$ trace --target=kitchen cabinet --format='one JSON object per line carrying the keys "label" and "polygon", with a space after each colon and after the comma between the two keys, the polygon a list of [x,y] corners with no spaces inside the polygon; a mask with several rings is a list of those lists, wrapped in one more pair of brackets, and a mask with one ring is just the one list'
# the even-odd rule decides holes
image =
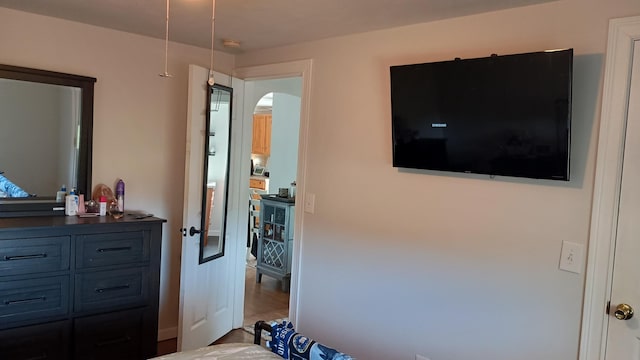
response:
{"label": "kitchen cabinet", "polygon": [[27,359],[52,359],[56,360],[83,359],[146,359],[155,356],[157,347],[161,236],[164,219],[152,218],[139,219],[129,215],[117,220],[106,216],[89,218],[54,216],[0,219],[0,304],[0,342],[0,357],[18,360]]}
{"label": "kitchen cabinet", "polygon": [[260,284],[263,274],[278,279],[282,281],[282,291],[288,291],[290,284],[294,221],[294,200],[289,198],[279,198],[273,195],[263,195],[260,205],[260,227],[257,253],[256,282]]}
{"label": "kitchen cabinet", "polygon": [[254,189],[266,191],[267,189],[267,179],[255,178],[251,177],[249,181],[249,185],[251,189]]}
{"label": "kitchen cabinet", "polygon": [[269,155],[271,146],[271,138],[272,116],[271,114],[253,114],[253,125],[252,148],[252,153],[262,155]]}

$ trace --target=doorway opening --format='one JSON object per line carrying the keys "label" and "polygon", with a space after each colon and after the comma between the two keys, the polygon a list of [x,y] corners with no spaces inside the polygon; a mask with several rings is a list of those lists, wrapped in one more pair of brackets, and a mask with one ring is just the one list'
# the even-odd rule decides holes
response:
{"label": "doorway opening", "polygon": [[[289,310],[292,247],[290,242],[294,242],[293,217],[287,229],[260,220],[270,208],[262,206],[262,198],[278,197],[290,201],[282,208],[292,215],[294,211],[296,178],[298,167],[298,149],[300,122],[301,90],[302,80],[298,77],[291,78],[245,81],[245,88],[247,96],[245,100],[253,104],[252,120],[251,171],[249,183],[249,224],[246,259],[243,327],[249,331],[257,320],[280,320],[288,318]],[[269,240],[268,233],[275,230],[280,238]],[[265,238],[261,238],[261,229],[264,230]]]}

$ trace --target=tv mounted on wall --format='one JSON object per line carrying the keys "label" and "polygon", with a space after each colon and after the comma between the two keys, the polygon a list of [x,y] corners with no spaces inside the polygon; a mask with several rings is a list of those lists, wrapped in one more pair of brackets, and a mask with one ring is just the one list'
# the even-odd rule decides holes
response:
{"label": "tv mounted on wall", "polygon": [[391,94],[393,162],[394,167],[569,181],[570,134],[573,48],[509,55],[395,66],[390,66]]}

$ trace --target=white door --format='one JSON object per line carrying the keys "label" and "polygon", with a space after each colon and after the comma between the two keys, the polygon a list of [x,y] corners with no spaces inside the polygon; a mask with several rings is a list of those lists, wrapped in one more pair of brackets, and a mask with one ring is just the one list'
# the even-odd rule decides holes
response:
{"label": "white door", "polygon": [[[624,157],[620,196],[614,268],[609,321],[606,350],[606,360],[640,359],[640,291],[640,41],[635,41],[631,85],[629,94],[626,135],[624,150]],[[635,315],[629,319],[623,319],[629,316],[625,304],[636,310]]]}
{"label": "white door", "polygon": [[[183,226],[186,230],[182,239],[180,298],[178,340],[178,350],[188,350],[206,346],[223,336],[232,329],[234,286],[236,259],[234,237],[237,233],[236,226],[227,226],[225,230],[226,236],[226,243],[223,256],[199,265],[200,238],[199,234],[190,235],[188,229],[201,227],[202,210],[205,133],[206,128],[207,90],[208,70],[191,64],[189,70],[189,80],[184,192]],[[228,224],[234,224],[238,216],[233,214],[237,207],[237,188],[234,184],[234,168],[233,163],[235,156],[232,155],[228,197]],[[216,83],[231,87],[231,76],[215,73]]]}

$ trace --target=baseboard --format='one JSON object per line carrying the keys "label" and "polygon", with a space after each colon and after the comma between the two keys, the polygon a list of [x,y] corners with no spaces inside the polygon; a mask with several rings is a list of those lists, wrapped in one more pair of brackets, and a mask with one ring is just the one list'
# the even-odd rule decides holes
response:
{"label": "baseboard", "polygon": [[170,327],[172,328],[159,329],[158,334],[158,341],[162,341],[170,339],[177,338],[178,332],[178,331],[177,327]]}

